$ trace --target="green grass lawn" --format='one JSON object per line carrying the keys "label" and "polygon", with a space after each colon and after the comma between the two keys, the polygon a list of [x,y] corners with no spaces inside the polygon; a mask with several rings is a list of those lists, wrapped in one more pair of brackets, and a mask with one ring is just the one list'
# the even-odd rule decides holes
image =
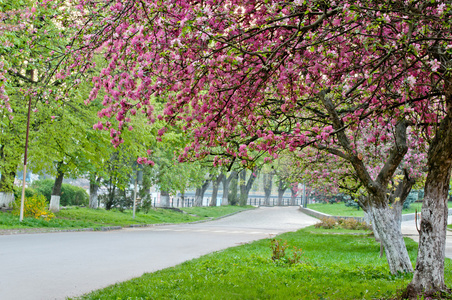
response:
{"label": "green grass lawn", "polygon": [[[364,213],[362,209],[357,210],[357,209],[352,207],[348,207],[343,203],[336,203],[332,204],[326,203],[318,203],[316,204],[307,204],[307,208],[311,209],[327,214],[335,216],[363,217]],[[409,209],[402,210],[402,214],[415,213],[416,208],[419,213],[422,207],[422,203],[412,203]],[[449,208],[452,208],[452,202],[448,202]]]}
{"label": "green grass lawn", "polygon": [[196,207],[182,208],[180,209],[190,214],[194,214],[201,217],[211,217],[215,218],[223,216],[245,210],[251,209],[255,208],[252,206],[218,206],[214,207]]}
{"label": "green grass lawn", "polygon": [[[291,265],[282,260],[278,262],[272,261],[271,241],[267,239],[213,253],[181,264],[177,266],[152,273],[87,294],[80,299],[282,299],[381,299],[395,296],[398,290],[406,286],[412,278],[412,274],[392,276],[389,272],[385,257],[379,258],[379,245],[373,238],[366,235],[330,234],[315,231],[312,226],[294,233],[288,233],[278,236],[291,247],[302,248],[301,263]],[[417,246],[411,239],[405,239],[411,260],[415,262]],[[452,261],[447,259],[445,272],[446,284],[452,285]]]}
{"label": "green grass lawn", "polygon": [[0,212],[0,229],[46,228],[72,229],[81,228],[96,228],[112,226],[128,226],[138,224],[178,223],[198,221],[213,217],[217,217],[251,208],[250,207],[226,206],[223,207],[183,208],[188,213],[183,213],[168,209],[152,209],[147,213],[138,212],[135,219],[132,218],[132,211],[128,210],[121,212],[116,210],[94,209],[76,207],[64,209],[57,213],[55,218],[49,221],[41,220],[43,219],[25,218],[21,224],[18,217],[8,212]]}

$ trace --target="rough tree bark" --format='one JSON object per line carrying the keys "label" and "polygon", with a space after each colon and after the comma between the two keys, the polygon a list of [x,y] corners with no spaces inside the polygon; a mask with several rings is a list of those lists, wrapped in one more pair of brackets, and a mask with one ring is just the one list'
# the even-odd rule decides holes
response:
{"label": "rough tree bark", "polygon": [[96,179],[96,174],[92,174],[94,175],[90,176],[90,185],[89,204],[89,208],[93,209],[97,209],[98,207],[98,192],[100,184],[101,178],[102,177],[97,177]]}
{"label": "rough tree bark", "polygon": [[407,172],[405,171],[403,182],[399,183],[398,187],[394,193],[390,195],[389,202],[378,201],[378,199],[368,199],[363,206],[360,202],[363,209],[367,214],[371,222],[375,235],[376,239],[380,241],[386,254],[388,263],[390,270],[404,270],[410,273],[413,269],[406,248],[403,238],[399,238],[402,234],[401,230],[402,212],[403,204],[407,197],[415,181],[409,178]]}
{"label": "rough tree bark", "polygon": [[444,279],[444,270],[445,250],[446,230],[448,213],[447,202],[451,173],[452,163],[452,85],[450,77],[446,85],[446,91],[447,115],[441,122],[436,132],[435,137],[431,143],[428,153],[428,172],[424,189],[424,198],[421,213],[421,219],[418,255],[414,274],[412,282],[408,285],[405,296],[415,298],[417,294],[431,295],[446,290]]}
{"label": "rough tree bark", "polygon": [[184,207],[185,205],[184,206],[185,202],[185,194],[186,193],[182,192],[180,197],[181,199],[181,207]]}
{"label": "rough tree bark", "polygon": [[246,206],[247,204],[248,196],[252,186],[259,172],[259,168],[255,168],[255,169],[250,175],[248,179],[248,181],[246,181],[246,170],[242,170],[239,174],[240,180],[240,185],[239,183],[240,189],[240,194],[239,205],[242,206]]}
{"label": "rough tree bark", "polygon": [[14,201],[13,184],[16,173],[14,172],[5,172],[1,174],[0,181],[0,207],[4,207],[9,208]]}
{"label": "rough tree bark", "polygon": [[283,204],[283,196],[286,190],[287,190],[287,186],[285,180],[283,179],[279,179],[278,188],[278,195],[277,204],[278,206],[282,206]]}
{"label": "rough tree bark", "polygon": [[212,180],[213,189],[212,190],[212,196],[210,201],[209,206],[216,206],[217,200],[217,196],[220,183],[222,183],[224,175],[222,174],[220,174],[216,179]]}
{"label": "rough tree bark", "polygon": [[170,207],[170,196],[168,191],[164,190],[163,189],[160,193],[160,200],[159,207],[163,207],[165,208]]}
{"label": "rough tree bark", "polygon": [[290,204],[291,206],[295,206],[296,201],[296,197],[298,193],[298,184],[292,184],[291,187],[291,195]]}
{"label": "rough tree bark", "polygon": [[105,206],[106,210],[110,210],[114,205],[116,193],[116,185],[113,184],[113,181],[111,177],[110,177],[108,182],[107,189],[107,194],[104,199]]}
{"label": "rough tree bark", "polygon": [[263,185],[265,198],[264,199],[264,205],[266,206],[270,206],[270,199],[273,181],[273,172],[269,173],[264,173],[263,176]]}
{"label": "rough tree bark", "polygon": [[57,174],[54,185],[52,190],[49,208],[50,211],[54,212],[54,213],[59,211],[61,193],[61,189],[64,177],[63,167],[64,165],[63,161],[57,163]]}
{"label": "rough tree bark", "polygon": [[9,208],[14,200],[14,195],[13,191],[14,181],[16,174],[17,164],[16,166],[12,163],[8,163],[8,161],[13,161],[10,156],[6,155],[8,151],[5,150],[5,145],[0,145],[0,160],[4,162],[3,165],[0,177],[0,207],[4,207]]}
{"label": "rough tree bark", "polygon": [[199,207],[203,205],[203,200],[205,192],[207,189],[210,183],[211,179],[210,178],[206,180],[201,187],[199,187],[196,189],[195,198],[193,205]]}
{"label": "rough tree bark", "polygon": [[238,201],[238,174],[236,171],[232,171],[230,177],[228,178],[229,182],[227,185],[228,187],[228,200],[230,205],[235,205]]}

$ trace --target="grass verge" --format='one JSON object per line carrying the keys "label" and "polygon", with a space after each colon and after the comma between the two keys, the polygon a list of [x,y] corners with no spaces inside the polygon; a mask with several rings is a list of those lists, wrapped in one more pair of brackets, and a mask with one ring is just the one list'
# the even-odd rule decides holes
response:
{"label": "grass verge", "polygon": [[180,209],[190,214],[193,214],[201,217],[205,217],[214,218],[221,217],[227,215],[245,210],[251,209],[255,208],[252,206],[218,206],[214,207],[196,207],[182,208]]}
{"label": "grass verge", "polygon": [[161,208],[152,209],[147,213],[136,213],[136,218],[132,219],[132,211],[128,210],[121,212],[116,210],[94,209],[76,207],[64,209],[57,213],[55,218],[49,221],[41,219],[29,218],[24,218],[24,222],[19,222],[19,218],[13,215],[9,212],[0,212],[0,229],[15,229],[38,228],[74,229],[87,228],[96,228],[114,226],[123,226],[168,223],[180,223],[204,220],[211,217],[217,217],[251,208],[251,207],[227,206],[223,207],[184,208],[187,213],[183,213],[168,209],[159,209]]}
{"label": "grass verge", "polygon": [[[316,232],[312,226],[294,233],[287,233],[276,237],[287,242],[290,247],[302,248],[301,263],[291,264],[282,259],[275,262],[271,259],[272,254],[270,239],[263,240],[213,253],[181,264],[177,266],[152,273],[90,293],[78,299],[382,299],[395,296],[397,290],[406,286],[413,276],[409,274],[393,276],[389,273],[385,257],[379,258],[379,244],[370,236],[343,234],[324,234],[324,232]],[[406,239],[407,248],[412,262],[415,262],[417,244],[410,239]],[[447,258],[445,275],[448,286],[452,283],[452,262]]]}

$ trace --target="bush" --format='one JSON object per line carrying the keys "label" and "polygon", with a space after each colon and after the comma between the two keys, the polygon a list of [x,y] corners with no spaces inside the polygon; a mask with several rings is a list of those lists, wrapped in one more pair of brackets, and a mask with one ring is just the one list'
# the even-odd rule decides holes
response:
{"label": "bush", "polygon": [[330,229],[334,228],[337,224],[337,222],[335,218],[327,217],[319,219],[321,220],[320,222],[315,224],[315,228],[321,228]]}
{"label": "bush", "polygon": [[360,230],[364,230],[369,229],[369,227],[365,222],[361,222],[353,218],[348,218],[346,219],[339,219],[338,222],[340,226],[341,227],[345,229]]}
{"label": "bush", "polygon": [[[83,188],[75,186],[68,184],[62,184],[62,188],[61,192],[60,203],[63,206],[77,205],[78,206],[87,206],[89,201],[89,196],[87,192]],[[55,180],[53,179],[43,179],[45,180],[34,181],[32,186],[37,192],[37,193],[42,195],[46,198],[49,203],[50,201],[51,195]]]}
{"label": "bush", "polygon": [[68,206],[72,205],[81,206],[87,206],[89,202],[89,196],[87,192],[82,188],[77,186],[75,186],[68,184],[63,184],[62,187],[62,191],[60,200],[60,204],[63,206]]}
{"label": "bush", "polygon": [[358,209],[356,210],[360,210],[360,206],[359,206],[358,202],[357,202],[353,200],[349,200],[345,202],[345,206],[348,207],[352,207]]}
{"label": "bush", "polygon": [[55,180],[50,178],[48,179],[47,179],[35,181],[32,184],[32,188],[34,188],[38,193],[39,194],[43,195],[47,200],[49,203],[50,201],[51,195]]}
{"label": "bush", "polygon": [[356,230],[366,230],[370,229],[367,223],[358,221],[357,219],[351,218],[341,218],[337,219],[329,217],[330,218],[322,218],[321,221],[316,224],[315,223],[315,228],[322,228],[327,229],[338,228]]}
{"label": "bush", "polygon": [[[33,217],[37,219],[43,218],[48,221],[48,220],[52,219],[55,215],[47,209],[47,204],[46,200],[44,196],[36,194],[30,197],[26,197],[24,200],[24,217]],[[15,200],[13,204],[12,214],[18,216],[20,215],[21,199],[20,197]]]}
{"label": "bush", "polygon": [[[32,188],[26,187],[25,190],[25,197],[28,198],[33,196],[38,195],[38,191]],[[22,187],[20,187],[14,186],[14,195],[15,199],[21,199],[22,195]]]}

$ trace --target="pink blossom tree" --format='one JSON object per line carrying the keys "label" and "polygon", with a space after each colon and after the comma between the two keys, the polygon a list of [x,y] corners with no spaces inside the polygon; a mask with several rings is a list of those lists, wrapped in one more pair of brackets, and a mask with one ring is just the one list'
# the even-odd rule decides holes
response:
{"label": "pink blossom tree", "polygon": [[[449,1],[421,2],[391,1],[297,1],[290,2],[262,1],[205,1],[195,2],[179,0],[160,2],[148,1],[113,1],[101,2],[82,0],[79,7],[86,18],[74,43],[72,67],[80,66],[84,69],[95,51],[103,51],[110,64],[93,81],[92,100],[102,88],[107,94],[104,100],[106,112],[116,114],[120,127],[112,130],[119,133],[127,123],[125,117],[139,110],[148,116],[149,120],[163,119],[172,124],[181,122],[184,129],[193,133],[194,141],[181,156],[183,160],[193,154],[198,159],[210,154],[213,147],[223,149],[214,160],[218,164],[228,164],[237,159],[245,165],[255,160],[254,152],[268,152],[267,162],[277,157],[280,149],[297,150],[312,144],[349,161],[366,191],[374,219],[381,223],[379,235],[391,241],[385,245],[388,261],[404,248],[397,233],[384,223],[389,222],[387,186],[407,152],[407,128],[420,132],[418,142],[428,147],[427,169],[418,259],[413,280],[408,287],[408,295],[445,290],[444,275],[444,255],[447,209],[446,201],[452,163],[452,88],[450,71],[452,50],[451,39],[451,5]],[[377,174],[372,174],[363,162],[366,153],[360,153],[347,134],[347,130],[358,130],[370,120],[383,126],[392,123],[394,140],[387,159]],[[151,100],[156,96],[167,95],[167,105],[162,115],[154,115]],[[411,265],[400,257],[389,264],[392,271],[410,271]],[[112,142],[121,143],[118,133]],[[69,69],[58,76],[63,77],[70,73]],[[163,127],[159,134],[166,133]],[[341,150],[329,145],[338,145]]]}

